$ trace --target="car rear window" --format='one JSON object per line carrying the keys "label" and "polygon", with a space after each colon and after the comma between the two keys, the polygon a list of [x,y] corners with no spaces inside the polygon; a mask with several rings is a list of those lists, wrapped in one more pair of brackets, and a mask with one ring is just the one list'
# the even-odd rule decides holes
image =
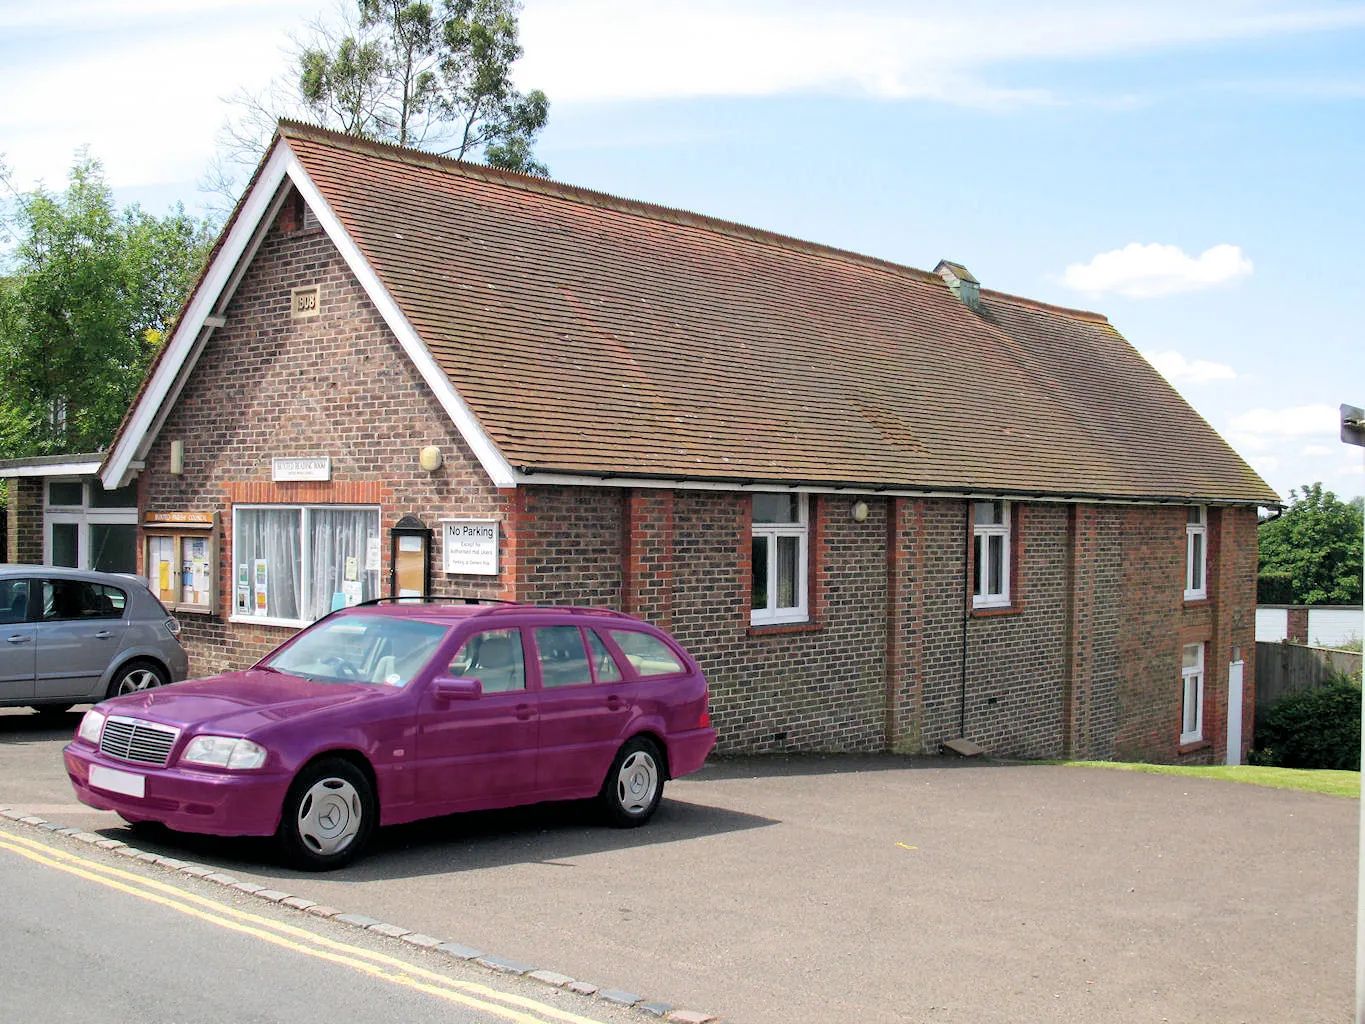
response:
{"label": "car rear window", "polygon": [[670,648],[659,639],[647,633],[623,630],[610,630],[611,637],[641,677],[683,672],[684,666]]}

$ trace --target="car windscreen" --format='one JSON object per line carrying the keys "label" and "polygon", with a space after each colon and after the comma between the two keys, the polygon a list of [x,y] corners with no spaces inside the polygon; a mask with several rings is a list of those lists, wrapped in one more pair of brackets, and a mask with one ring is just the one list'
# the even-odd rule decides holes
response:
{"label": "car windscreen", "polygon": [[399,687],[405,686],[425,665],[448,632],[448,626],[418,620],[376,615],[344,615],[323,620],[301,633],[289,646],[264,660],[261,665],[275,670],[321,682],[364,682]]}

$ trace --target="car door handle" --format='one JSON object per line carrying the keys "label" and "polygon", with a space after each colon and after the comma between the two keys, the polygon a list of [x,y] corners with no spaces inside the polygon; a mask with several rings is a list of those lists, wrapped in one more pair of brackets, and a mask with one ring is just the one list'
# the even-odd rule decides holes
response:
{"label": "car door handle", "polygon": [[7,642],[11,644],[19,644],[28,642],[32,637],[25,635],[13,635],[7,638]]}
{"label": "car door handle", "polygon": [[607,705],[609,710],[614,711],[622,710],[625,706],[625,702],[616,694],[612,694],[607,697]]}
{"label": "car door handle", "polygon": [[106,630],[101,630],[95,634],[95,638],[102,639],[106,639],[112,637],[113,635],[110,631]]}
{"label": "car door handle", "polygon": [[516,706],[515,713],[518,720],[525,721],[529,721],[533,716],[533,707],[529,704],[520,704]]}

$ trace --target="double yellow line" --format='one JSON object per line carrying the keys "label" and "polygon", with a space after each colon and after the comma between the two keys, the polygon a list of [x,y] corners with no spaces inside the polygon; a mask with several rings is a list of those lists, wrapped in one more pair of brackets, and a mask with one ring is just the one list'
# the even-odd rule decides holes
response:
{"label": "double yellow line", "polygon": [[0,848],[43,865],[293,952],[349,968],[361,974],[494,1015],[519,1024],[545,1024],[550,1021],[566,1024],[603,1024],[597,1021],[527,998],[471,982],[457,980],[385,954],[325,938],[301,928],[263,918],[167,884],[71,854],[63,850],[10,833],[0,832]]}

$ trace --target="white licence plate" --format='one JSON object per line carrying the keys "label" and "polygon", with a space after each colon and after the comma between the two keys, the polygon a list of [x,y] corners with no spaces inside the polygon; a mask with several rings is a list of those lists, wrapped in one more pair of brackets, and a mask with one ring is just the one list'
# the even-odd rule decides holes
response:
{"label": "white licence plate", "polygon": [[145,798],[145,776],[93,765],[89,769],[89,783],[92,787],[140,798]]}

